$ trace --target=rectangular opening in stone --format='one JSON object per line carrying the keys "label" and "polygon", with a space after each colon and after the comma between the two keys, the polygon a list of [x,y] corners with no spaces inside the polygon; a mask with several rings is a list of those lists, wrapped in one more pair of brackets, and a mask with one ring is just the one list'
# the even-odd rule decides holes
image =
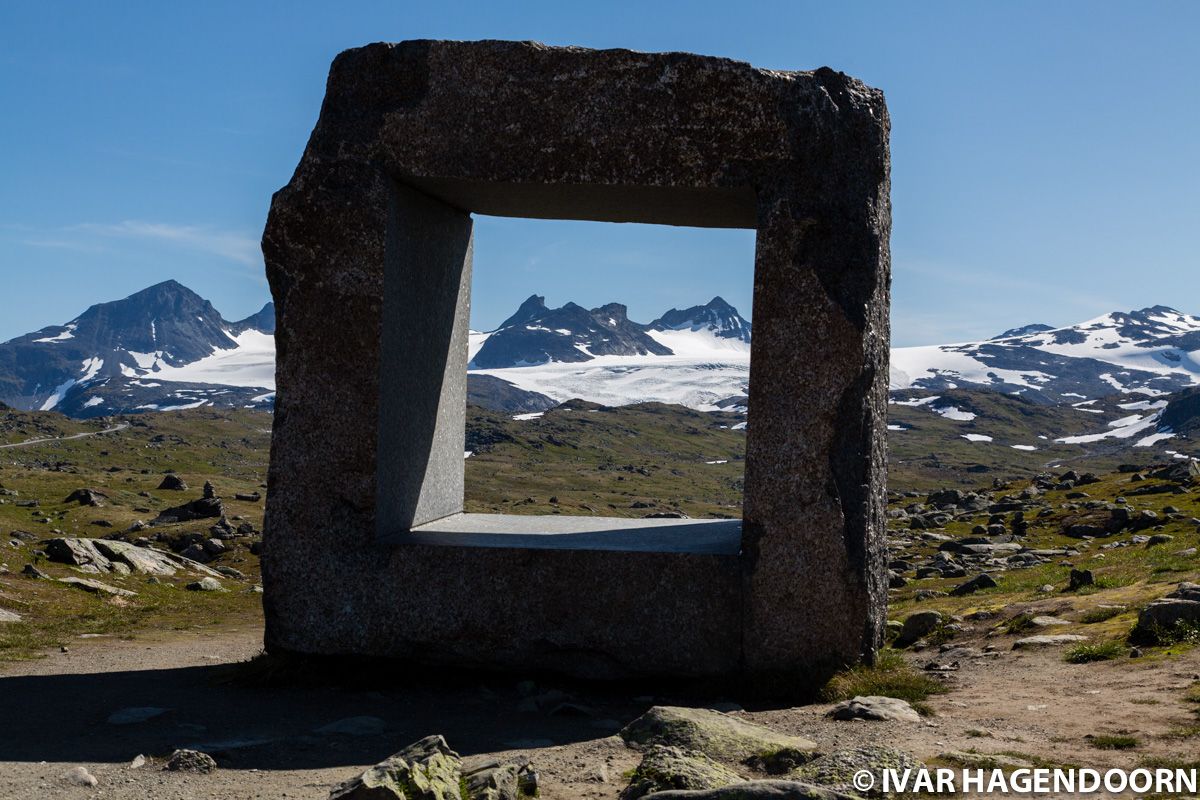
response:
{"label": "rectangular opening in stone", "polygon": [[[465,356],[447,357],[443,390],[466,378],[466,420],[457,476],[444,457],[429,461],[422,490],[424,505],[411,524],[379,528],[388,541],[449,546],[732,554],[739,553],[750,349],[754,231],[746,230],[473,216],[470,251],[470,325]],[[449,278],[439,300],[429,280],[418,296],[423,307],[451,306]],[[407,336],[440,336],[434,329],[401,322]],[[464,256],[443,252],[433,260],[457,262]],[[394,375],[396,386],[412,379]],[[464,360],[462,373],[450,374]]]}

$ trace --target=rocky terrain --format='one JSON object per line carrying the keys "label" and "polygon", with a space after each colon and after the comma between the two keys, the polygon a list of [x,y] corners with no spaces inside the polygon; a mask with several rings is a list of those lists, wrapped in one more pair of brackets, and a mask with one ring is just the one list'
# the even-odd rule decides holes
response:
{"label": "rocky terrain", "polygon": [[[3,412],[0,458],[0,526],[6,551],[0,570],[0,718],[21,721],[0,757],[0,797],[357,797],[367,784],[403,785],[415,766],[476,797],[587,798],[634,798],[662,790],[708,791],[691,797],[755,796],[856,796],[848,776],[886,765],[1195,766],[1195,741],[1200,732],[1200,588],[1200,468],[1188,459],[1145,457],[1109,467],[997,467],[985,473],[896,463],[889,493],[890,643],[875,666],[849,670],[823,687],[798,687],[796,697],[762,698],[736,688],[572,683],[549,675],[419,675],[364,669],[352,672],[261,656],[260,538],[270,415],[257,410],[198,410],[82,421],[47,412]],[[612,409],[579,402],[521,419],[480,409],[470,414],[467,506],[510,513],[737,515],[743,432],[728,423],[738,418],[658,405]],[[922,406],[898,407],[928,424],[962,425]],[[976,412],[1016,424],[1021,406],[979,406]]]}

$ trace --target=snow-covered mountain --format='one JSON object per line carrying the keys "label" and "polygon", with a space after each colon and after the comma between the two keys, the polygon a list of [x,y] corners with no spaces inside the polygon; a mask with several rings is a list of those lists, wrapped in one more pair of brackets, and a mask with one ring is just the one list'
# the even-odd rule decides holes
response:
{"label": "snow-covered mountain", "polygon": [[614,302],[589,311],[571,302],[557,309],[546,308],[543,298],[535,295],[526,300],[513,315],[492,332],[470,334],[470,375],[487,375],[504,379],[521,388],[562,401],[577,398],[608,405],[655,401],[677,403],[701,410],[714,410],[747,393],[752,325],[719,296],[708,303],[681,310],[673,308],[647,325],[628,320],[625,306]]}
{"label": "snow-covered mountain", "polygon": [[0,344],[0,400],[16,408],[60,411],[77,416],[96,416],[108,413],[195,407],[201,405],[270,405],[274,370],[274,310],[270,302],[256,314],[242,321],[226,321],[208,301],[171,279],[117,301],[96,304],[66,324],[51,326]]}
{"label": "snow-covered mountain", "polygon": [[[66,324],[50,326],[0,345],[0,401],[19,409],[51,409],[82,417],[207,405],[269,407],[274,402],[274,312],[271,303],[244,321],[226,321],[209,302],[175,281],[165,281],[119,301],[97,304]],[[529,413],[575,397],[611,406],[650,401],[677,403],[701,410],[744,408],[749,376],[752,325],[720,297],[690,308],[670,310],[646,325],[628,319],[625,306],[615,302],[589,310],[572,303],[551,309],[535,294],[495,331],[470,333],[469,402],[496,410]],[[1082,422],[1101,423],[1097,431],[1084,424],[1063,434],[1114,439],[1158,432],[1167,394],[1200,383],[1200,319],[1162,306],[1127,312],[1116,312],[1072,326],[1025,325],[985,341],[892,349],[892,400],[946,416],[937,395],[958,390],[990,390],[1072,410]],[[1104,418],[1093,414],[1097,400],[1114,410]],[[1134,408],[1141,401],[1155,401],[1154,407]]]}
{"label": "snow-covered mountain", "polygon": [[891,356],[891,388],[942,391],[955,388],[980,388],[1021,395],[1040,404],[1074,403],[1119,394],[1155,397],[1200,383],[1200,319],[1161,305],[1128,312],[1115,312],[1072,326],[1053,328],[1042,324],[1013,329],[987,341],[893,349]]}
{"label": "snow-covered mountain", "polygon": [[[22,410],[55,410],[78,418],[161,410],[179,410],[204,406],[270,408],[274,400],[275,375],[274,308],[270,302],[252,316],[240,321],[226,321],[210,302],[171,279],[116,301],[97,304],[66,324],[51,326],[0,344],[0,402]],[[494,410],[533,412],[555,405],[548,397],[526,392],[501,379],[481,376],[468,378],[469,401]]]}

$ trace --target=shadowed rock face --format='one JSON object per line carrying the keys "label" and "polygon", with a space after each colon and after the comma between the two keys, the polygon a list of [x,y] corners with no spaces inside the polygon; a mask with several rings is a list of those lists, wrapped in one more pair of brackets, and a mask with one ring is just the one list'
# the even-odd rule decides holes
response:
{"label": "shadowed rock face", "polygon": [[[262,244],[277,311],[278,388],[264,547],[271,554],[265,589],[268,648],[316,653],[368,653],[434,662],[559,670],[585,675],[750,675],[794,691],[802,674],[814,677],[873,653],[882,641],[886,585],[883,531],[890,234],[888,115],[881,93],[835,71],[781,72],[699,55],[548,47],[534,42],[409,42],[365,46],[339,55],[332,66],[321,116],[292,181],[275,195]],[[758,229],[742,552],[717,554],[463,547],[404,539],[414,526],[462,512],[462,442],[473,213]],[[356,323],[351,329],[328,324],[330,308]]]}

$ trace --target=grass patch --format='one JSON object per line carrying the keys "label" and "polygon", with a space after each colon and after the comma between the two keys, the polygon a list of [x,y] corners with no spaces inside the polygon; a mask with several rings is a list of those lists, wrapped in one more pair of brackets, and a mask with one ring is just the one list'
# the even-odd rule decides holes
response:
{"label": "grass patch", "polygon": [[930,709],[921,702],[931,696],[947,692],[947,687],[937,680],[916,670],[896,651],[884,648],[878,655],[874,666],[859,665],[835,675],[822,689],[821,696],[827,703],[851,699],[856,696],[886,696],[909,701],[921,714],[928,714]]}
{"label": "grass patch", "polygon": [[1001,627],[1006,634],[1017,635],[1031,630],[1035,628],[1032,621],[1033,615],[1023,612],[1005,621]]}
{"label": "grass patch", "polygon": [[1070,648],[1064,655],[1064,661],[1077,664],[1116,659],[1125,655],[1127,651],[1124,643],[1114,640],[1097,643],[1081,643]]}
{"label": "grass patch", "polygon": [[1119,615],[1125,611],[1124,607],[1111,606],[1107,607],[1099,607],[1091,609],[1086,612],[1080,617],[1079,622],[1086,624],[1094,624],[1104,622]]}
{"label": "grass patch", "polygon": [[1130,639],[1136,643],[1152,646],[1191,645],[1200,644],[1200,627],[1181,619],[1171,626],[1155,625],[1147,627],[1137,626],[1131,634]]}
{"label": "grass patch", "polygon": [[1149,756],[1140,758],[1137,763],[1137,768],[1152,769],[1189,770],[1200,770],[1200,760],[1190,760],[1161,756]]}
{"label": "grass patch", "polygon": [[1184,739],[1194,738],[1200,735],[1200,723],[1194,723],[1192,724],[1173,728],[1168,735],[1173,738]]}
{"label": "grass patch", "polygon": [[1098,735],[1091,738],[1088,742],[1093,748],[1105,750],[1125,750],[1134,749],[1138,747],[1140,743],[1136,737],[1125,735]]}
{"label": "grass patch", "polygon": [[1105,590],[1121,588],[1132,585],[1137,582],[1138,577],[1134,575],[1123,575],[1115,575],[1097,576],[1092,584],[1086,585],[1076,590],[1075,595],[1082,596],[1093,594]]}

